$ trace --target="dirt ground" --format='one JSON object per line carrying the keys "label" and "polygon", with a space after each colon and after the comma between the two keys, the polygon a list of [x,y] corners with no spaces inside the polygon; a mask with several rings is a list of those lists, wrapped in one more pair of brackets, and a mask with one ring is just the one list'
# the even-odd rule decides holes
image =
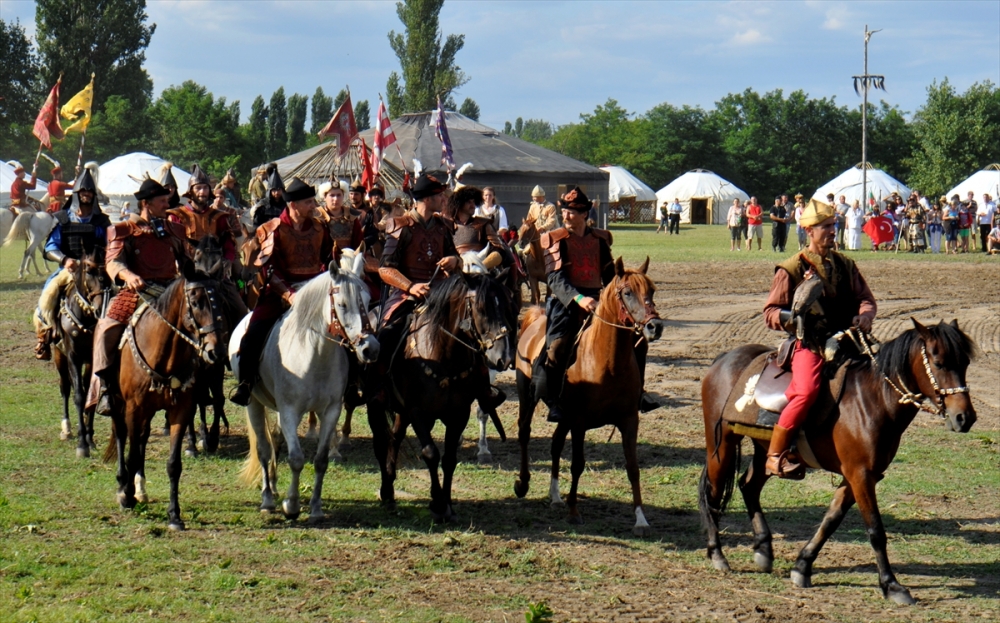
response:
{"label": "dirt ground", "polygon": [[[980,587],[981,578],[942,577],[947,565],[910,565],[903,580],[920,599],[917,612],[895,607],[879,597],[872,549],[862,540],[828,543],[817,561],[814,591],[793,590],[787,572],[798,550],[818,524],[822,511],[793,534],[783,533],[781,519],[770,510],[776,550],[774,585],[786,588],[779,596],[760,591],[759,576],[746,554],[745,563],[733,565],[737,572],[723,579],[704,559],[695,564],[660,547],[650,556],[602,542],[552,543],[551,550],[585,568],[602,569],[605,579],[553,591],[551,586],[535,586],[557,613],[556,620],[604,621],[701,620],[757,621],[904,620],[911,614],[946,620],[1000,620],[997,578]],[[643,416],[639,442],[671,446],[680,452],[704,452],[699,381],[717,354],[745,343],[777,344],[779,336],[765,327],[760,313],[771,281],[771,270],[756,262],[715,264],[653,265],[649,271],[657,285],[656,306],[667,324],[663,338],[650,348],[647,389],[667,407]],[[926,324],[957,319],[960,327],[977,342],[982,354],[969,370],[968,379],[979,418],[977,430],[1000,430],[1000,267],[993,265],[952,265],[864,261],[863,270],[880,306],[874,332],[883,342],[912,327],[911,315]],[[927,512],[945,504],[943,513],[988,525],[987,542],[1000,543],[995,491],[987,493],[993,501],[971,502],[927,499]],[[723,532],[731,562],[738,545],[749,553],[749,523],[741,511],[729,514]],[[956,596],[965,593],[988,597],[987,609],[971,608]],[[939,427],[941,422],[929,414],[920,414],[912,426]],[[458,576],[452,589],[473,594],[480,588]],[[428,602],[449,603],[453,597],[428,589]],[[504,407],[503,420],[513,422],[516,407],[510,400]],[[510,445],[494,449],[506,463],[505,452],[514,452]],[[513,588],[501,583],[489,590],[505,592]],[[826,489],[820,498],[825,505],[833,489]],[[500,378],[513,389],[509,372]],[[662,542],[669,542],[673,535],[661,531]]]}

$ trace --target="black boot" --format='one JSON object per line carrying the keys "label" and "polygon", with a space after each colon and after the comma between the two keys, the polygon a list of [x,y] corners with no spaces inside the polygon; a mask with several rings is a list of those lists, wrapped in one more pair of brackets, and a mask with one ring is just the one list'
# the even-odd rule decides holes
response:
{"label": "black boot", "polygon": [[233,392],[229,397],[230,401],[238,405],[245,407],[249,405],[253,387],[251,383],[247,381],[241,381]]}
{"label": "black boot", "polygon": [[650,397],[647,392],[643,391],[640,397],[639,406],[639,412],[646,413],[658,409],[661,405]]}
{"label": "black boot", "polygon": [[110,416],[113,414],[118,392],[116,387],[114,387],[110,381],[98,375],[99,389],[99,396],[98,401],[95,407],[95,412],[100,415],[105,416]]}

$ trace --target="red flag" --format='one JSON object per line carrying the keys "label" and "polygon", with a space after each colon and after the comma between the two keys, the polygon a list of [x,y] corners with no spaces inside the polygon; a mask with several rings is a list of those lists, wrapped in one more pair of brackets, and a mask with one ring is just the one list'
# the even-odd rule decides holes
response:
{"label": "red flag", "polygon": [[381,162],[385,155],[385,150],[391,145],[396,142],[396,138],[392,130],[390,120],[384,103],[380,99],[380,103],[377,115],[377,120],[376,129],[373,141],[374,155],[372,166],[373,171],[378,174],[380,170]]}
{"label": "red flag", "polygon": [[363,137],[359,146],[362,166],[361,184],[365,187],[366,191],[370,191],[375,184],[376,180],[376,174],[373,168],[369,151]]}
{"label": "red flag", "polygon": [[52,149],[51,138],[63,139],[64,135],[59,119],[59,93],[61,82],[61,77],[51,90],[35,121],[33,133],[45,148]]}
{"label": "red flag", "polygon": [[864,225],[863,230],[876,246],[885,243],[894,241],[894,235],[892,223],[890,219],[882,216],[877,216],[872,218]]}
{"label": "red flag", "polygon": [[346,99],[338,109],[330,121],[318,134],[321,141],[327,136],[334,135],[338,136],[338,155],[343,156],[348,150],[350,145],[354,138],[358,134],[356,126],[350,94],[348,93]]}

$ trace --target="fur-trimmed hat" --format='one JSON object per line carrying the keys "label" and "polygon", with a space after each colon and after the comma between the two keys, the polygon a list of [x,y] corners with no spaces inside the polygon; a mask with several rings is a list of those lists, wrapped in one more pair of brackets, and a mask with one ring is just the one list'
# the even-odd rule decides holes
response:
{"label": "fur-trimmed hat", "polygon": [[283,197],[286,202],[300,201],[316,197],[316,189],[311,185],[307,184],[296,176],[284,191],[283,189]]}
{"label": "fur-trimmed hat", "polygon": [[578,186],[573,186],[559,199],[559,206],[563,209],[570,209],[579,212],[589,212],[593,206],[590,200]]}

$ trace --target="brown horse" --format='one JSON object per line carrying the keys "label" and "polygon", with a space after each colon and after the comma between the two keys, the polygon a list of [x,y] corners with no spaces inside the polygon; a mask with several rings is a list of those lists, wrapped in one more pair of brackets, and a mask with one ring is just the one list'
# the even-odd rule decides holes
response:
{"label": "brown horse", "polygon": [[536,227],[536,223],[534,219],[523,221],[518,231],[518,246],[522,249],[532,306],[540,304],[545,300],[541,296],[539,283],[546,283],[546,299],[549,294],[544,263],[543,252],[540,241],[540,234]]}
{"label": "brown horse", "polygon": [[[823,469],[843,476],[829,509],[814,537],[801,550],[791,574],[794,584],[803,589],[811,586],[812,566],[821,548],[841,522],[850,506],[857,503],[875,553],[882,595],[902,605],[915,603],[908,590],[899,583],[891,570],[886,551],[886,536],[874,490],[897,452],[902,435],[922,407],[946,419],[947,429],[966,433],[977,419],[964,378],[976,347],[955,323],[925,327],[913,319],[914,327],[883,345],[877,354],[865,361],[848,371],[841,400],[831,416],[816,428],[806,424],[805,431],[811,451]],[[702,381],[702,397],[706,438],[707,464],[701,476],[699,495],[700,512],[707,531],[708,555],[716,568],[725,572],[730,569],[720,545],[718,521],[729,500],[740,461],[741,438],[722,417],[727,398],[749,362],[771,349],[761,345],[746,345],[719,356]],[[770,573],[773,559],[771,533],[761,508],[760,493],[769,477],[764,471],[768,442],[754,439],[754,459],[738,483],[754,529],[754,561],[759,568]],[[862,334],[858,339],[863,345],[868,343]]]}
{"label": "brown horse", "polygon": [[[642,508],[637,455],[638,410],[643,381],[636,355],[636,342],[657,340],[662,334],[663,324],[656,311],[653,299],[656,287],[646,275],[649,259],[637,270],[626,270],[620,257],[615,263],[616,278],[602,291],[598,307],[579,336],[575,361],[567,369],[563,394],[564,412],[569,415],[557,425],[552,439],[550,497],[554,506],[563,504],[558,487],[559,461],[567,433],[572,433],[572,483],[568,501],[570,523],[583,523],[577,507],[578,482],[585,466],[584,439],[587,430],[610,425],[618,428],[621,434],[628,478],[631,484],[636,522],[632,532],[638,536],[646,535],[649,529]],[[532,419],[537,401],[531,383],[532,365],[545,346],[546,319],[540,307],[530,308],[521,324],[516,364],[520,404],[518,425],[521,451],[520,474],[513,487],[517,496],[523,497],[528,493],[530,477],[528,449]]]}
{"label": "brown horse", "polygon": [[72,434],[69,418],[69,396],[72,391],[78,418],[78,443],[76,453],[79,458],[88,458],[92,448],[96,449],[93,439],[93,411],[86,412],[84,406],[90,383],[91,375],[89,370],[93,349],[93,332],[98,319],[113,295],[113,285],[105,270],[103,249],[91,254],[85,254],[77,263],[73,287],[61,302],[55,332],[58,339],[53,350],[53,363],[60,376],[60,390],[63,400],[62,432],[60,437],[67,440]]}
{"label": "brown horse", "polygon": [[[219,301],[217,282],[196,271],[191,263],[186,263],[183,275],[177,279],[154,301],[132,319],[126,331],[127,346],[122,348],[119,379],[124,408],[112,413],[112,434],[104,456],[106,462],[118,455],[118,501],[123,508],[133,508],[138,501],[146,501],[144,472],[146,447],[154,414],[160,410],[166,411],[170,432],[170,447],[167,470],[170,481],[170,499],[168,507],[168,527],[172,530],[184,530],[178,500],[178,485],[182,470],[181,449],[185,432],[194,422],[197,374],[203,370],[202,363],[210,366],[224,356],[221,341],[225,320]],[[130,449],[126,459],[126,443]]]}

